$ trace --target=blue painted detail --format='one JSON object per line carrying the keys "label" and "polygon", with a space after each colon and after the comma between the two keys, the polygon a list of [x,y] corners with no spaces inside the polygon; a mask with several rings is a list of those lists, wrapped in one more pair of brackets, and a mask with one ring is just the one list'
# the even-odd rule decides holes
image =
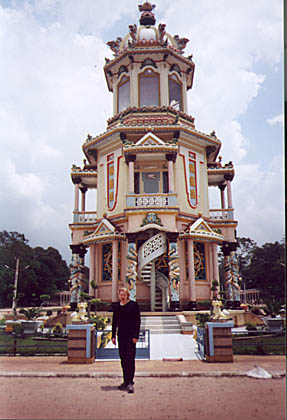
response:
{"label": "blue painted detail", "polygon": [[[116,346],[112,345],[110,340],[109,344],[108,342],[109,347],[103,347],[97,348],[97,341],[99,333],[103,334],[105,332],[111,332],[109,331],[96,331],[95,349],[96,359],[101,360],[105,359],[109,359],[118,360],[119,358],[118,343],[116,343]],[[141,330],[140,332],[139,339],[136,346],[136,359],[143,359],[150,360],[150,330]]]}
{"label": "blue painted detail", "polygon": [[127,199],[127,207],[135,207],[135,197],[128,196]]}
{"label": "blue painted detail", "polygon": [[92,357],[91,356],[91,336],[90,329],[86,329],[86,358]]}
{"label": "blue painted detail", "polygon": [[82,324],[78,325],[74,324],[68,324],[66,327],[66,329],[76,329],[74,330],[87,329],[85,330],[90,329],[95,325],[91,324]]}
{"label": "blue painted detail", "polygon": [[225,323],[219,322],[207,322],[209,338],[209,354],[210,356],[214,356],[214,346],[213,333],[213,329],[217,327],[218,328],[233,328],[234,326],[234,322],[232,321],[230,322],[223,322]]}
{"label": "blue painted detail", "polygon": [[199,328],[198,326],[197,331],[197,336],[198,352],[201,359],[204,359],[205,357],[206,352],[205,345],[205,336],[206,332],[204,328]]}
{"label": "blue painted detail", "polygon": [[176,206],[177,204],[177,197],[174,195],[170,196],[168,198],[168,205],[171,206]]}
{"label": "blue painted detail", "polygon": [[209,354],[210,356],[214,356],[214,348],[213,331],[213,326],[208,328],[209,340]]}
{"label": "blue painted detail", "polygon": [[68,330],[85,330],[86,332],[86,358],[90,358],[91,356],[91,329],[95,326],[92,324],[82,324],[78,325],[70,324],[66,326],[67,331]]}

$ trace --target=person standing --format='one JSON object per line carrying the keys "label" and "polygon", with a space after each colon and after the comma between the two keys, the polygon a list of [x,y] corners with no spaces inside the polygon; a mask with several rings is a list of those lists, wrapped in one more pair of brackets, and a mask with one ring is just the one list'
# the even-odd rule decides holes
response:
{"label": "person standing", "polygon": [[128,391],[128,393],[134,393],[133,381],[135,372],[135,364],[136,344],[139,338],[140,326],[140,312],[138,304],[134,301],[130,300],[130,293],[128,289],[123,287],[119,289],[119,300],[114,309],[112,327],[112,341],[115,346],[116,342],[116,333],[118,337],[119,352],[123,374],[123,382],[119,387],[119,389]]}

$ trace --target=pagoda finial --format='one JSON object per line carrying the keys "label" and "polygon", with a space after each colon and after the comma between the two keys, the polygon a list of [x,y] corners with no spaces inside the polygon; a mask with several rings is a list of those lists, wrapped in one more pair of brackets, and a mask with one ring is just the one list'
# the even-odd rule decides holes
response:
{"label": "pagoda finial", "polygon": [[147,26],[152,25],[154,25],[156,21],[154,14],[152,11],[152,10],[157,6],[153,4],[153,5],[149,2],[144,2],[143,4],[138,6],[139,7],[139,11],[142,13],[139,21],[141,25]]}

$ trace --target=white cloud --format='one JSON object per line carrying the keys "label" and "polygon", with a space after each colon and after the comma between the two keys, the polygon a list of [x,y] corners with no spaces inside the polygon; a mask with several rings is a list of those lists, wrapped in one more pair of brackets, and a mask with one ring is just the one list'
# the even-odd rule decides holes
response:
{"label": "white cloud", "polygon": [[[106,129],[106,121],[112,114],[112,94],[108,92],[103,72],[104,58],[113,56],[105,42],[128,33],[128,24],[138,23],[139,14],[137,4],[131,5],[130,0],[96,2],[92,0],[77,2],[70,0],[27,0],[23,2],[10,2],[11,7],[0,6],[0,52],[1,56],[0,77],[0,176],[2,183],[0,198],[7,205],[1,210],[0,229],[17,230],[24,233],[34,245],[56,245],[68,260],[70,237],[67,225],[72,221],[73,199],[73,186],[70,180],[69,172],[73,163],[80,164],[83,158],[81,147],[88,132],[95,136]],[[155,12],[158,23],[165,22],[169,33],[186,37],[190,39],[185,55],[193,54],[196,67],[193,89],[189,94],[189,111],[195,118],[196,128],[209,133],[214,129],[223,143],[221,154],[224,161],[232,160],[236,165],[236,180],[233,188],[237,206],[236,213],[239,217],[245,210],[241,203],[245,201],[246,187],[245,175],[252,185],[254,173],[262,182],[260,187],[264,194],[277,194],[276,183],[282,185],[272,173],[267,173],[261,166],[248,165],[248,150],[249,142],[238,120],[258,98],[258,94],[264,86],[267,73],[276,69],[282,60],[282,7],[281,0],[251,2],[247,0],[218,0],[215,7],[214,0],[197,1],[183,0],[176,2],[169,0],[158,0]],[[250,221],[257,210],[257,202],[249,192]],[[272,208],[272,199],[269,207],[265,205],[266,214],[272,216],[278,211]],[[254,231],[256,226],[264,232],[260,224],[254,220]],[[276,123],[275,117],[268,120],[271,125]],[[247,223],[240,221],[240,226],[248,228]],[[26,209],[19,213],[19,208]]]}
{"label": "white cloud", "polygon": [[281,114],[276,116],[272,118],[267,120],[268,124],[272,126],[277,125],[275,124],[283,125],[283,113]]}
{"label": "white cloud", "polygon": [[277,155],[272,158],[268,167],[263,169],[259,164],[247,164],[243,165],[239,164],[237,167],[236,176],[232,184],[235,210],[235,215],[239,220],[238,232],[239,236],[249,236],[259,243],[279,241],[283,238],[284,232],[284,194],[282,182],[283,176],[283,156]]}

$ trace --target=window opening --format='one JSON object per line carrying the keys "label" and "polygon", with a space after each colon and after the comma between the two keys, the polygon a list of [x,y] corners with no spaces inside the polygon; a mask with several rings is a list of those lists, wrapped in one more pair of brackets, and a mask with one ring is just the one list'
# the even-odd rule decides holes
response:
{"label": "window opening", "polygon": [[159,74],[154,72],[150,69],[147,69],[145,72],[139,75],[139,106],[143,107],[144,106],[160,106],[159,95]]}
{"label": "window opening", "polygon": [[180,82],[176,76],[174,75],[173,75],[169,77],[169,104],[177,109],[182,110],[182,86]]}
{"label": "window opening", "polygon": [[124,75],[118,85],[118,112],[120,112],[124,109],[128,107],[130,104],[130,79],[125,76]]}

